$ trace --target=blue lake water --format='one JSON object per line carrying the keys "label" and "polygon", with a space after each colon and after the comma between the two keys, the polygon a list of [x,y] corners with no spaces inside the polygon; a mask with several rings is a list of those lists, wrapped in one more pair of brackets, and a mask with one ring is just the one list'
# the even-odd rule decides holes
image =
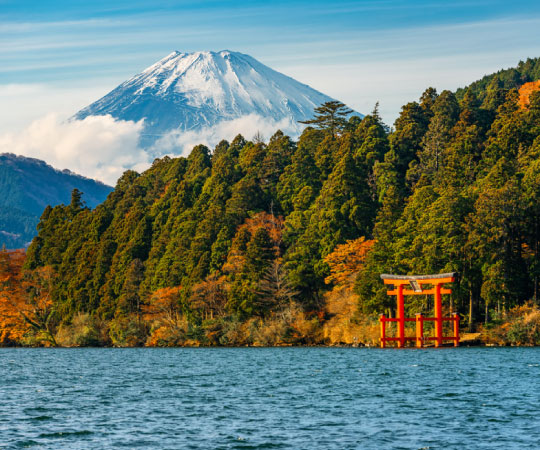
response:
{"label": "blue lake water", "polygon": [[0,448],[71,449],[141,448],[156,449],[252,449],[274,448],[303,449],[540,449],[540,348],[456,348],[413,350],[333,348],[200,348],[196,349],[0,349]]}

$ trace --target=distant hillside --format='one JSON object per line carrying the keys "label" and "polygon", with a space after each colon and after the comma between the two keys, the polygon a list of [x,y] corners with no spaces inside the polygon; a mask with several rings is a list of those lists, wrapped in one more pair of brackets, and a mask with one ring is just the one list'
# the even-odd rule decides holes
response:
{"label": "distant hillside", "polygon": [[[520,61],[517,67],[501,70],[493,74],[487,75],[464,88],[458,89],[456,93],[457,98],[461,100],[464,96],[467,90],[474,94],[483,104],[484,108],[490,106],[489,98],[494,90],[503,89],[519,89],[523,84],[534,81],[540,80],[540,58],[529,58],[525,61]],[[493,101],[491,106],[498,106]]]}
{"label": "distant hillside", "polygon": [[71,192],[75,187],[84,193],[83,199],[89,207],[94,207],[105,200],[112,188],[100,182],[83,177],[66,170],[58,171],[41,160],[5,153],[0,155],[0,246],[4,245],[8,248],[18,248],[26,246],[36,234],[36,227],[43,211],[47,205],[69,204],[71,196]]}

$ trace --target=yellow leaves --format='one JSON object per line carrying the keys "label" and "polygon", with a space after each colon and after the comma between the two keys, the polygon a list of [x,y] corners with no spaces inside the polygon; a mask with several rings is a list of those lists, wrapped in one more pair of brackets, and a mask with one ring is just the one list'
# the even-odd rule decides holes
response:
{"label": "yellow leaves", "polygon": [[373,240],[365,240],[365,236],[354,240],[350,240],[343,244],[337,246],[334,251],[327,255],[324,260],[330,268],[331,274],[325,279],[325,283],[329,284],[333,283],[337,285],[348,284],[352,283],[356,275],[364,266],[365,260],[375,241]]}
{"label": "yellow leaves", "polygon": [[540,309],[534,303],[527,303],[523,305],[514,307],[503,316],[503,323],[492,328],[483,330],[484,338],[485,341],[502,345],[537,346],[540,344]]}

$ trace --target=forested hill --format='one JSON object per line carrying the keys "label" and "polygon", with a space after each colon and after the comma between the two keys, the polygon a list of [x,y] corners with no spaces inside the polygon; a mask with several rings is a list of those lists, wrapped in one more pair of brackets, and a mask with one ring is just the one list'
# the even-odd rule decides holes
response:
{"label": "forested hill", "polygon": [[510,89],[519,89],[524,83],[540,80],[540,58],[529,58],[525,61],[520,61],[517,67],[501,70],[493,74],[487,75],[468,86],[457,90],[456,95],[461,100],[467,91],[472,93],[481,101],[484,108],[489,108],[494,109],[497,102],[497,96],[505,90]]}
{"label": "forested hill", "polygon": [[[197,145],[187,158],[159,159],[145,173],[126,172],[105,202],[92,211],[83,207],[76,194],[70,205],[45,209],[37,236],[28,249],[26,268],[30,270],[49,265],[59,277],[52,291],[59,322],[68,323],[78,313],[84,312],[109,322],[115,333],[130,333],[140,316],[156,309],[185,318],[191,335],[220,341],[231,321],[253,317],[270,318],[294,303],[308,312],[324,311],[324,294],[338,278],[331,277],[328,255],[341,244],[375,240],[353,275],[361,312],[383,312],[393,304],[378,276],[381,272],[410,273],[460,272],[460,282],[452,297],[453,307],[471,321],[485,321],[509,308],[537,299],[540,229],[540,93],[532,93],[528,108],[520,107],[518,91],[493,83],[485,93],[475,87],[457,97],[453,92],[427,89],[418,101],[406,104],[390,133],[376,111],[364,118],[338,119],[321,107],[319,118],[295,142],[278,132],[266,142],[249,141],[239,136],[230,143],[223,141],[213,151]],[[411,312],[427,311],[429,304],[410,304]]]}
{"label": "forested hill", "polygon": [[84,199],[89,206],[93,207],[102,202],[113,188],[99,182],[80,176],[68,171],[58,171],[41,160],[5,153],[0,155],[0,246],[4,245],[8,248],[21,248],[27,246],[32,239],[37,233],[36,228],[41,214],[47,205],[57,205],[61,203],[69,203],[71,191],[75,188],[85,192]]}

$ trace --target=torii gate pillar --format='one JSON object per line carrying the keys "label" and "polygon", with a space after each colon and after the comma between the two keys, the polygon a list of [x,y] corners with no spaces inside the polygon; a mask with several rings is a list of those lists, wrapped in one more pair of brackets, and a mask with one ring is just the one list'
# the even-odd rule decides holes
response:
{"label": "torii gate pillar", "polygon": [[[381,327],[381,347],[385,347],[387,342],[396,341],[398,347],[403,349],[407,340],[415,340],[417,347],[423,347],[424,340],[433,340],[436,347],[442,346],[445,340],[453,340],[455,346],[459,346],[459,316],[454,312],[451,317],[443,317],[442,310],[442,294],[451,294],[452,290],[441,287],[443,284],[455,282],[456,273],[446,273],[435,275],[414,275],[410,276],[381,274],[384,284],[393,284],[395,289],[388,291],[388,295],[396,295],[397,305],[396,319],[387,318],[382,314],[380,319]],[[418,313],[415,319],[405,317],[404,308],[404,295],[425,295],[434,294],[434,317],[425,317]],[[435,321],[435,337],[424,337],[423,321]],[[416,337],[410,337],[405,336],[405,321],[416,321]],[[397,322],[397,338],[386,337],[386,322]],[[443,321],[453,321],[453,327],[454,335],[445,337],[443,333]],[[431,289],[423,289],[422,285],[432,285]],[[410,286],[410,289],[405,289],[405,286]]]}

